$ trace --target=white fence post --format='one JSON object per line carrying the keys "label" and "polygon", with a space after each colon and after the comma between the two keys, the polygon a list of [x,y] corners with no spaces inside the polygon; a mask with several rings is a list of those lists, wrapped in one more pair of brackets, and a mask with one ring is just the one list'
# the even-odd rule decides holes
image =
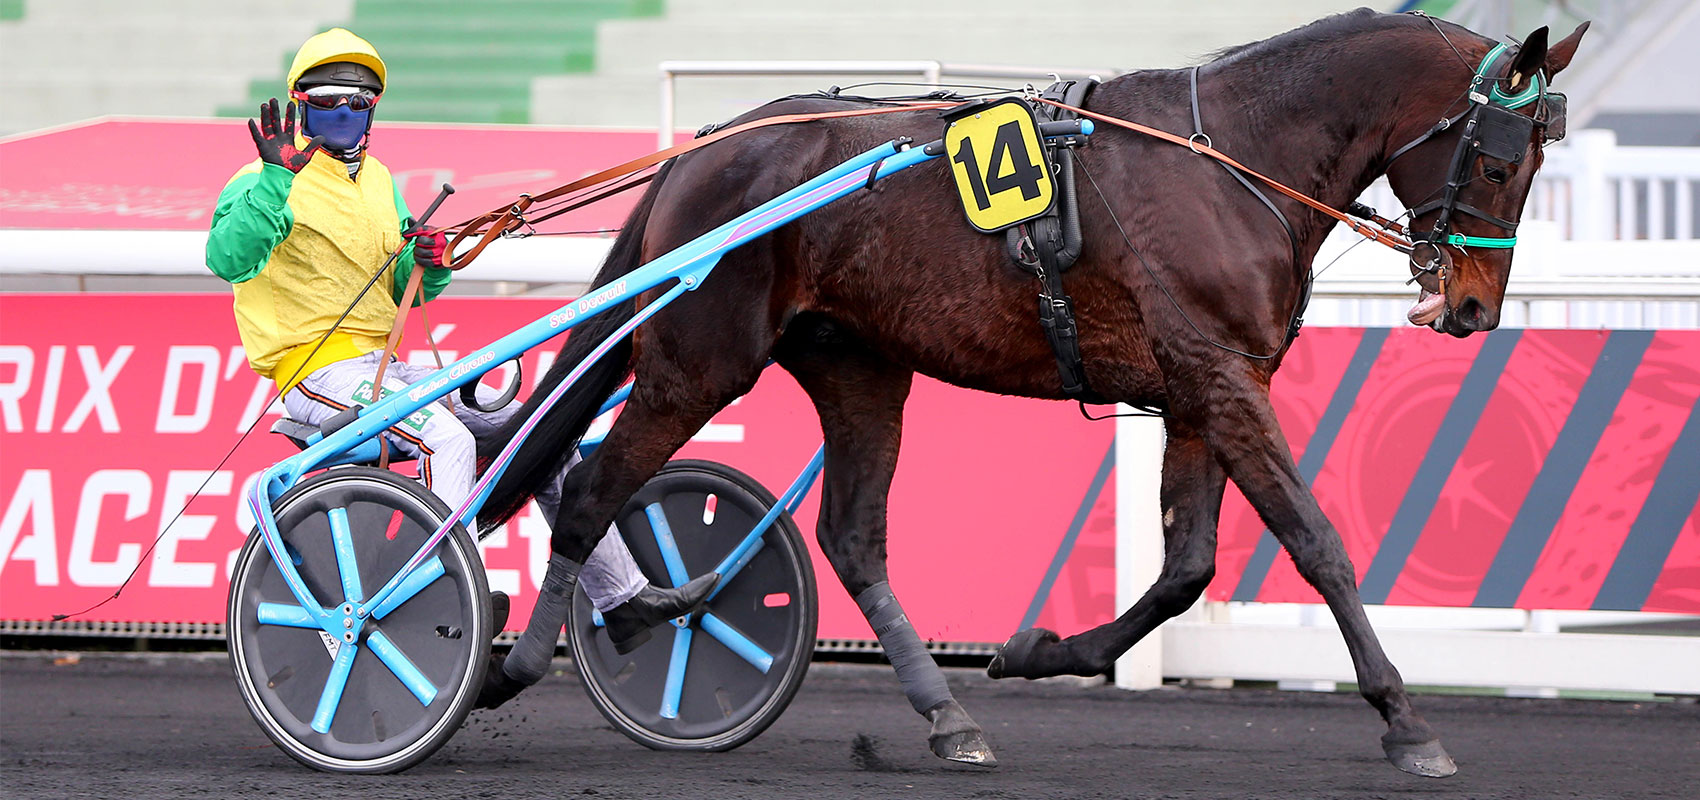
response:
{"label": "white fence post", "polygon": [[[1164,440],[1164,429],[1161,419],[1149,417],[1123,417],[1117,420],[1115,452],[1116,490],[1116,609],[1118,614],[1132,606],[1158,578],[1164,557],[1160,496],[1160,479]],[[1162,686],[1163,671],[1162,634],[1160,629],[1151,633],[1118,659],[1115,666],[1115,684],[1122,689],[1150,689]],[[1118,413],[1132,411],[1127,406],[1117,405]]]}
{"label": "white fence post", "polygon": [[1616,148],[1616,133],[1609,130],[1590,129],[1579,131],[1570,138],[1576,163],[1570,196],[1571,239],[1580,240],[1604,240],[1616,238],[1617,211],[1616,198],[1607,175],[1607,169]]}

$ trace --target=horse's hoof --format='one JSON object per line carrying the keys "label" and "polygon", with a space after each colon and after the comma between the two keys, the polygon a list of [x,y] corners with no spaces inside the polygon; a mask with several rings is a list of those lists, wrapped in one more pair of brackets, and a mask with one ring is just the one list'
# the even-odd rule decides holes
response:
{"label": "horse's hoof", "polygon": [[501,654],[492,654],[487,668],[484,682],[474,706],[478,709],[493,709],[501,706],[524,690],[527,686],[506,676],[503,667],[506,657]]}
{"label": "horse's hoof", "polygon": [[929,739],[929,746],[936,756],[951,761],[987,767],[996,767],[997,760],[984,736],[983,730],[967,714],[956,701],[952,700],[938,705],[926,714],[933,724]]}
{"label": "horse's hoof", "polygon": [[1441,778],[1451,776],[1457,772],[1458,768],[1437,739],[1414,744],[1383,742],[1384,750],[1390,762],[1403,771],[1420,776]]}
{"label": "horse's hoof", "polygon": [[1012,636],[1001,648],[987,668],[987,674],[994,679],[1013,677],[1032,678],[1047,677],[1050,673],[1041,671],[1033,656],[1036,649],[1053,646],[1060,641],[1060,637],[1052,631],[1040,627],[1021,631]]}

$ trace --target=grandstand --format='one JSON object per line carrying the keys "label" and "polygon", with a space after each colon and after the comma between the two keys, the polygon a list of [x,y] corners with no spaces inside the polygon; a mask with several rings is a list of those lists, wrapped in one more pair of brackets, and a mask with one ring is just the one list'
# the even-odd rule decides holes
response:
{"label": "grandstand", "polygon": [[[1043,79],[1043,69],[1080,68],[1105,72],[1194,64],[1216,49],[1255,40],[1364,3],[1347,0],[1216,0],[1204,6],[1147,0],[1051,0],[1038,15],[1034,4],[1015,0],[866,0],[851,4],[798,0],[305,0],[281,4],[259,0],[177,0],[143,3],[120,0],[0,0],[0,136],[104,115],[247,116],[258,103],[276,94],[293,49],[311,33],[341,24],[373,41],[394,69],[381,119],[481,123],[533,123],[649,127],[658,123],[659,63],[671,60],[930,60],[948,63],[1026,65],[1036,74],[999,83]],[[1700,88],[1657,80],[1683,63],[1675,43],[1700,30],[1700,14],[1683,0],[1602,0],[1583,4],[1530,0],[1381,1],[1370,5],[1390,10],[1420,7],[1493,35],[1519,35],[1542,23],[1566,30],[1584,16],[1596,20],[1589,51],[1565,81],[1584,102],[1572,109],[1574,127],[1596,114],[1631,145],[1700,144]],[[676,120],[686,129],[724,119],[774,96],[873,79],[916,80],[911,72],[886,76],[688,77],[680,84]]]}
{"label": "grandstand", "polygon": [[[1352,0],[1217,0],[1203,5],[1153,0],[1052,0],[1041,7],[1013,0],[864,0],[850,4],[802,0],[300,0],[284,4],[255,0],[0,0],[0,136],[111,115],[248,117],[259,102],[278,94],[294,48],[315,31],[343,25],[372,40],[391,66],[390,85],[378,114],[379,126],[399,121],[538,124],[653,129],[662,119],[662,62],[797,62],[895,60],[935,63],[945,80],[1013,86],[1046,81],[1046,71],[1072,68],[1109,76],[1120,71],[1198,63],[1220,48],[1252,41],[1361,4]],[[1419,6],[1492,35],[1518,35],[1546,23],[1561,35],[1584,16],[1596,20],[1586,50],[1557,87],[1571,94],[1571,140],[1552,151],[1531,199],[1529,237],[1519,275],[1554,280],[1694,277],[1689,248],[1700,229],[1700,151],[1682,145],[1700,144],[1700,85],[1663,79],[1692,69],[1679,44],[1700,35],[1700,4],[1679,0],[1426,0],[1419,3],[1382,1],[1373,5],[1390,10]],[[874,80],[917,81],[923,74],[913,69],[880,75],[801,74],[726,77],[680,72],[668,94],[674,128],[685,131],[723,120],[776,96]],[[1324,294],[1312,316],[1319,322],[1390,323],[1400,319],[1393,300],[1331,300]],[[1634,257],[1577,250],[1543,253],[1544,241],[1642,240]],[[1325,277],[1339,283],[1387,273],[1362,247]],[[1700,325],[1694,303],[1680,309],[1604,320],[1617,324]],[[70,277],[30,278],[26,265],[4,269],[11,290],[60,288]],[[222,290],[213,277],[164,277],[158,288]],[[599,250],[571,257],[575,275],[561,291],[580,290]],[[950,65],[1021,65],[1010,74],[989,78],[951,71]],[[1529,306],[1511,310],[1507,324],[1555,323]],[[1384,187],[1369,194],[1379,208],[1393,207]],[[192,258],[199,245],[185,238],[175,246]],[[509,291],[525,290],[527,278],[508,276]],[[1584,131],[1592,117],[1610,132]],[[528,163],[555,169],[554,160],[540,157]],[[867,93],[909,91],[901,87],[873,87]],[[477,280],[456,285],[478,291]]]}
{"label": "grandstand", "polygon": [[[1347,0],[1226,0],[1212,4],[1209,14],[1171,3],[1059,0],[1045,4],[1044,30],[1037,27],[1033,4],[1008,0],[938,0],[925,4],[877,0],[848,4],[778,0],[516,0],[304,0],[283,4],[255,0],[176,0],[172,4],[99,0],[12,1],[0,25],[0,133],[12,133],[108,114],[248,116],[257,103],[276,94],[293,49],[311,33],[335,25],[345,25],[374,42],[393,70],[382,119],[401,120],[654,126],[657,117],[657,63],[669,59],[922,59],[1060,67],[1142,68],[1192,63],[1211,50],[1271,35],[1321,16],[1361,5]],[[817,88],[836,81],[813,77],[729,83],[703,80],[681,104],[680,123],[692,128],[778,94]]]}

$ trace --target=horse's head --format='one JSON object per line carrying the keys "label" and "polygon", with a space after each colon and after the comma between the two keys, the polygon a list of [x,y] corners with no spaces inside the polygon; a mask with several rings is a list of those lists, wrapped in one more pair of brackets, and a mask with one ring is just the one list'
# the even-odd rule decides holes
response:
{"label": "horse's head", "polygon": [[[1424,289],[1410,320],[1459,337],[1496,328],[1512,260],[1515,231],[1536,172],[1543,162],[1541,145],[1563,138],[1565,122],[1565,97],[1548,89],[1551,78],[1569,64],[1588,25],[1584,23],[1567,37],[1549,48],[1547,28],[1535,29],[1521,45],[1503,44],[1465,34],[1461,28],[1445,26],[1452,33],[1435,37],[1434,46],[1449,65],[1437,71],[1446,80],[1412,82],[1424,99],[1409,104],[1409,108],[1442,109],[1437,125],[1429,114],[1412,115],[1395,129],[1387,174],[1395,195],[1412,209],[1410,269]],[[1449,45],[1473,70],[1465,85]]]}

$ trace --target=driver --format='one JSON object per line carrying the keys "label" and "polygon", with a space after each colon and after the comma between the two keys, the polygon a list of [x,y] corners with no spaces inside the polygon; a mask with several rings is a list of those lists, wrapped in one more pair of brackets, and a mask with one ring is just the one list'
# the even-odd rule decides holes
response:
{"label": "driver", "polygon": [[[439,296],[454,274],[444,267],[445,235],[439,230],[415,226],[387,168],[368,152],[373,115],[385,88],[386,68],[372,44],[340,27],[309,37],[294,58],[285,85],[291,100],[280,110],[274,97],[248,125],[260,157],[238,170],[218,196],[206,252],[207,268],[233,285],[237,326],[252,369],[276,382],[291,418],[316,426],[353,405],[372,403],[372,382],[411,270],[423,268],[421,304]],[[605,620],[612,643],[623,655],[649,639],[652,626],[698,607],[715,585],[711,574],[673,590],[650,586],[620,537],[605,535],[586,564],[580,581]],[[392,428],[385,435],[390,445],[418,461],[419,479],[453,510],[466,500],[476,479],[476,440],[498,428],[518,407],[486,413],[438,400]],[[391,360],[386,370],[384,394],[399,391],[435,370]],[[404,241],[390,274],[349,309],[347,304]],[[559,481],[537,498],[546,519],[553,520],[559,501]],[[507,597],[495,592],[496,632],[506,623]],[[483,404],[493,403],[496,390],[480,385]]]}

